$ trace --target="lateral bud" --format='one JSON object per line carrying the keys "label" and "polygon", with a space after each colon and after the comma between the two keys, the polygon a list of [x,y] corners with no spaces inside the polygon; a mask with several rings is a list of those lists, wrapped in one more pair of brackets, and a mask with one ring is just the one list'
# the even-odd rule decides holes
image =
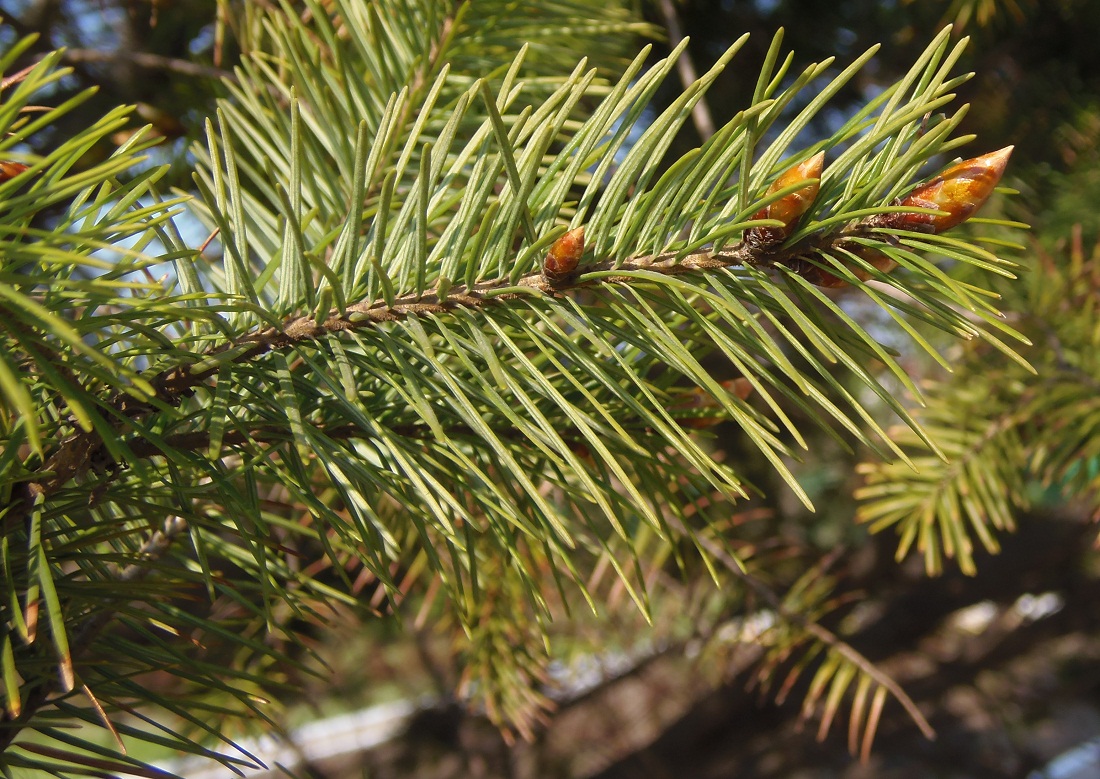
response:
{"label": "lateral bud", "polygon": [[7,181],[28,170],[28,166],[24,164],[11,161],[0,161],[0,183]]}
{"label": "lateral bud", "polygon": [[824,160],[824,152],[820,152],[806,160],[790,168],[778,177],[768,190],[766,195],[771,195],[800,182],[810,180],[805,186],[781,197],[753,214],[753,219],[774,219],[783,223],[783,227],[767,226],[753,227],[746,231],[744,239],[749,245],[759,249],[782,243],[793,232],[801,216],[811,207],[819,192],[819,180],[822,172]]}
{"label": "lateral bud", "polygon": [[[838,288],[850,285],[849,281],[824,268],[803,259],[797,259],[790,267],[803,278],[816,286],[827,288]],[[884,252],[872,246],[845,241],[843,248],[881,272],[888,273],[897,267],[897,262]],[[873,276],[868,270],[844,257],[834,256],[860,281],[868,281]],[[818,261],[823,265],[827,262],[822,259]]]}
{"label": "lateral bud", "polygon": [[[679,396],[670,408],[681,427],[699,430],[714,426],[725,420],[725,416],[705,415],[706,411],[713,409],[718,412],[722,404],[701,387],[695,387]],[[720,382],[720,386],[727,392],[743,401],[752,394],[752,385],[748,379],[741,377]]]}
{"label": "lateral bud", "polygon": [[542,274],[550,284],[555,285],[563,282],[575,272],[585,247],[584,240],[585,228],[582,226],[569,231],[557,239],[551,246],[543,262]]}
{"label": "lateral bud", "polygon": [[910,194],[896,203],[900,206],[913,206],[946,212],[942,214],[900,212],[880,215],[868,221],[874,226],[910,230],[928,233],[941,233],[958,225],[970,218],[988,199],[1001,179],[1014,147],[1009,146],[997,151],[957,163],[929,181],[916,187]]}

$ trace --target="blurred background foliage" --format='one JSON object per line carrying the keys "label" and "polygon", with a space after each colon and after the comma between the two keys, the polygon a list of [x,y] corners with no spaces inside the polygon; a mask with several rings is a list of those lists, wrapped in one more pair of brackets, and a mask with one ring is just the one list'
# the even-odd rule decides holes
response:
{"label": "blurred background foliage", "polygon": [[[1004,307],[1037,346],[1026,353],[1039,379],[978,343],[951,346],[952,376],[908,353],[900,357],[912,374],[938,384],[939,405],[928,411],[949,425],[961,409],[999,420],[1028,408],[1010,470],[1019,479],[1005,514],[1018,533],[999,537],[1000,555],[975,549],[974,577],[953,570],[929,579],[919,559],[895,564],[896,538],[867,533],[856,496],[869,477],[859,458],[822,434],[805,462],[792,465],[819,511],[810,515],[764,463],[743,467],[764,492],[727,519],[770,581],[792,583],[806,570],[834,576],[830,623],[871,659],[883,663],[932,717],[941,739],[928,745],[901,712],[888,708],[870,765],[853,765],[840,736],[818,744],[795,727],[799,694],[778,705],[745,695],[745,670],[760,658],[727,637],[752,626],[730,620],[759,606],[750,595],[717,591],[703,569],[694,577],[655,569],[655,584],[677,597],[655,602],[654,628],[646,626],[626,594],[609,585],[610,614],[598,621],[577,609],[577,622],[553,627],[607,651],[555,657],[548,674],[534,659],[528,666],[556,711],[532,726],[533,743],[511,745],[493,728],[450,703],[468,663],[455,619],[423,592],[401,605],[402,619],[361,619],[348,610],[312,639],[329,670],[297,679],[307,693],[286,715],[285,726],[387,700],[432,696],[401,737],[351,765],[307,767],[318,776],[736,776],[1020,777],[1072,743],[1100,732],[1100,599],[1093,519],[1100,452],[1100,415],[1087,416],[1099,396],[1096,305],[1100,294],[1100,46],[1100,5],[1092,0],[702,0],[638,3],[638,12],[660,29],[681,28],[701,72],[743,32],[752,32],[742,61],[760,63],[778,26],[801,62],[851,56],[878,42],[885,44],[871,67],[850,83],[807,135],[822,137],[903,72],[944,23],[973,38],[960,69],[978,74],[959,91],[971,108],[960,130],[978,134],[982,150],[1016,145],[1007,181],[1021,196],[991,206],[1034,227],[1023,283],[1002,285]],[[1,0],[0,48],[29,33],[40,36],[21,66],[60,46],[73,70],[48,97],[52,104],[93,85],[100,91],[63,120],[79,128],[122,103],[137,104],[133,128],[149,123],[167,140],[158,153],[174,163],[173,184],[189,187],[189,148],[223,89],[215,77],[232,71],[241,46],[232,26],[241,4],[227,0]],[[706,101],[718,126],[751,101],[755,80],[734,67],[721,74]],[[719,429],[719,445],[735,457],[748,450],[735,428]],[[687,123],[668,159],[700,143],[700,128]],[[498,639],[530,652],[530,637],[514,635],[506,614]],[[113,150],[106,145],[84,162],[90,167]],[[371,604],[387,611],[380,593]]]}

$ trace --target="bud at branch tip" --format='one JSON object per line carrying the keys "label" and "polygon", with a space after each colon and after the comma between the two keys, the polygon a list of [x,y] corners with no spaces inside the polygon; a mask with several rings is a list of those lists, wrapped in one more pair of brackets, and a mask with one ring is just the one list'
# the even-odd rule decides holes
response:
{"label": "bud at branch tip", "polygon": [[897,204],[901,206],[912,206],[943,211],[945,214],[913,213],[886,214],[876,222],[882,226],[933,233],[942,233],[969,219],[988,199],[1001,179],[1014,147],[1008,146],[1000,150],[955,164],[931,180],[920,185]]}

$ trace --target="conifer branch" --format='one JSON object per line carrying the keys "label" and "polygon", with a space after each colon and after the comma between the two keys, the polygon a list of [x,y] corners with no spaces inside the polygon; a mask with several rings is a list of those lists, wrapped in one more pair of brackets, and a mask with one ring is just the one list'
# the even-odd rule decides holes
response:
{"label": "conifer branch", "polygon": [[[320,322],[309,316],[293,318],[279,328],[266,328],[205,352],[199,360],[161,371],[148,379],[156,391],[155,397],[141,400],[120,392],[111,403],[116,431],[122,433],[158,408],[178,406],[182,399],[189,397],[224,365],[242,364],[272,351],[279,351],[345,331],[362,329],[415,316],[447,314],[457,309],[481,310],[529,295],[554,296],[577,290],[611,284],[632,284],[644,281],[628,274],[640,271],[669,276],[741,266],[764,268],[786,266],[798,272],[816,268],[803,258],[844,243],[848,238],[866,233],[866,229],[858,224],[834,234],[808,239],[788,248],[772,249],[747,242],[716,252],[704,250],[685,254],[670,252],[627,259],[621,262],[608,259],[581,268],[559,281],[550,281],[544,273],[532,273],[511,284],[508,280],[478,283],[473,287],[453,286],[442,296],[435,292],[397,297],[391,306],[380,300],[349,305],[344,313],[334,312]],[[49,454],[37,477],[26,481],[13,492],[13,503],[23,506],[21,512],[9,512],[3,521],[6,529],[24,520],[37,495],[49,497],[69,481],[86,473],[90,468],[109,469],[117,464],[106,458],[100,430],[74,432]],[[142,453],[150,450],[134,442]]]}
{"label": "conifer branch", "polygon": [[[7,689],[7,716],[34,730],[53,689],[49,661],[73,675],[67,640],[128,651],[139,673],[186,667],[190,649],[164,643],[152,654],[106,626],[131,618],[135,581],[155,569],[167,590],[182,582],[232,588],[242,621],[264,631],[323,602],[355,598],[297,565],[301,548],[341,577],[357,566],[386,592],[408,590],[423,570],[484,642],[483,662],[510,717],[532,711],[507,685],[533,685],[543,664],[545,625],[483,600],[487,585],[507,580],[508,600],[545,610],[548,573],[561,593],[574,584],[595,608],[584,567],[595,556],[607,561],[643,613],[649,609],[640,572],[668,539],[689,535],[680,496],[744,496],[742,468],[700,445],[699,428],[731,419],[807,505],[809,498],[785,463],[811,416],[875,448],[881,431],[866,401],[835,376],[845,369],[906,420],[905,410],[860,357],[874,354],[908,388],[911,379],[878,342],[819,289],[879,280],[901,263],[920,284],[889,278],[914,295],[896,307],[948,331],[980,334],[951,304],[994,318],[980,287],[952,282],[923,252],[995,268],[1001,260],[972,242],[936,234],[970,214],[995,185],[1008,150],[955,167],[901,198],[922,166],[958,144],[949,138],[959,117],[918,136],[918,117],[950,101],[957,47],[942,33],[904,79],[889,87],[820,146],[791,155],[796,136],[874,53],[863,54],[808,101],[793,102],[829,65],[812,64],[788,86],[769,59],[750,107],[695,150],[661,169],[670,141],[741,44],[736,44],[647,127],[639,118],[686,46],[644,73],[645,52],[626,62],[627,34],[641,29],[622,8],[601,8],[587,21],[576,3],[552,6],[577,27],[540,40],[546,20],[507,19],[489,2],[442,7],[417,0],[379,6],[325,0],[303,15],[273,3],[257,15],[241,68],[196,159],[197,213],[220,236],[222,258],[198,263],[144,174],[130,178],[139,141],[110,163],[68,175],[78,151],[128,121],[122,108],[54,158],[4,168],[12,256],[29,269],[27,287],[3,300],[9,355],[0,355],[10,445],[2,526],[17,542],[2,562],[17,571],[3,608],[28,641],[2,659],[29,681],[25,698]],[[877,685],[875,695],[905,698],[845,643],[750,576],[746,583],[789,621],[798,642],[818,643]],[[135,632],[162,620],[171,630],[223,628],[225,613],[198,614],[149,600],[154,619],[137,609]],[[241,701],[257,680],[246,667],[199,669],[188,680]],[[136,693],[124,680],[82,666],[90,697],[114,703]],[[265,662],[295,664],[256,635],[227,632],[219,640]],[[43,204],[72,204],[57,232],[19,232]],[[725,356],[740,375],[733,383],[717,381],[703,353]],[[528,656],[492,668],[511,634],[522,636]],[[119,592],[85,588],[70,574],[86,565]],[[148,691],[135,695],[203,728],[192,713]],[[138,272],[174,260],[175,279],[159,284]],[[510,63],[487,53],[528,42]],[[194,550],[171,542],[191,522]],[[45,62],[28,79],[58,79]],[[569,223],[540,267],[536,256]],[[703,548],[737,575],[736,560]],[[805,105],[783,130],[786,105]],[[142,560],[106,565],[121,550]],[[30,98],[29,84],[15,86],[10,97]],[[234,566],[224,581],[214,560]],[[129,262],[102,259],[115,249]]]}

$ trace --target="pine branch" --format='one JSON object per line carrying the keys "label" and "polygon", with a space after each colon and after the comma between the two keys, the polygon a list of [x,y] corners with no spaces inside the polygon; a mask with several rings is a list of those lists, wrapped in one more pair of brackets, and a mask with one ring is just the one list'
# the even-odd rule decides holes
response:
{"label": "pine branch", "polygon": [[[147,379],[156,392],[152,398],[139,400],[119,393],[110,403],[115,433],[124,433],[158,409],[175,406],[191,395],[224,365],[245,363],[272,351],[284,350],[339,333],[417,316],[446,314],[461,309],[479,310],[529,295],[554,296],[610,284],[652,283],[652,273],[665,276],[743,266],[762,268],[785,267],[813,273],[819,266],[807,259],[844,246],[853,237],[868,234],[868,228],[858,223],[830,235],[816,236],[777,250],[743,241],[739,246],[717,252],[667,252],[619,261],[609,259],[597,262],[552,281],[544,272],[527,275],[513,283],[506,280],[480,283],[469,289],[461,285],[449,288],[442,296],[438,291],[395,298],[392,303],[372,301],[349,305],[344,313],[334,311],[320,323],[313,317],[296,317],[279,328],[268,328],[243,336],[234,343],[211,348],[197,360],[161,371]],[[74,433],[47,457],[38,477],[28,480],[18,488],[14,503],[23,505],[21,512],[8,512],[4,523],[13,527],[22,522],[38,497],[48,498],[72,479],[84,475],[91,467],[107,471],[120,464],[104,456],[104,440],[101,430]]]}
{"label": "pine branch", "polygon": [[[524,728],[533,722],[552,587],[577,592],[595,609],[585,565],[599,559],[644,615],[651,611],[644,565],[667,554],[696,499],[740,501],[748,492],[740,467],[700,442],[710,421],[730,420],[808,506],[810,499],[786,464],[806,439],[803,421],[905,458],[873,416],[868,391],[936,448],[873,365],[919,396],[904,366],[822,288],[847,286],[880,306],[925,350],[936,351],[910,320],[1007,348],[987,287],[956,281],[928,256],[1010,275],[1010,264],[978,243],[941,234],[982,205],[1007,161],[1007,150],[957,165],[914,187],[926,166],[956,149],[961,110],[928,130],[922,118],[952,101],[959,47],[943,32],[901,80],[816,147],[791,153],[794,138],[873,55],[869,50],[805,100],[831,63],[816,63],[788,79],[777,36],[761,71],[752,105],[679,160],[657,164],[743,39],[646,126],[641,118],[686,47],[645,71],[646,52],[626,61],[627,35],[644,29],[615,7],[551,6],[557,20],[519,18],[508,4],[486,0],[444,12],[438,3],[401,0],[382,6],[341,0],[307,1],[304,13],[274,4],[250,9],[243,66],[196,156],[197,213],[218,236],[224,254],[202,262],[171,225],[172,206],[155,195],[156,171],[130,176],[143,141],[89,171],[68,172],[85,149],[127,121],[121,110],[46,159],[2,170],[0,238],[26,285],[2,288],[0,373],[10,444],[0,455],[8,501],[4,517],[3,553],[12,623],[41,608],[61,668],[72,665],[64,637],[102,644],[141,671],[164,669],[263,717],[249,690],[268,682],[254,667],[192,656],[151,628],[155,618],[183,635],[199,630],[256,663],[302,664],[253,633],[317,615],[321,603],[354,601],[354,577],[374,576],[379,598],[398,598],[426,574],[464,625],[495,646],[524,645],[512,664],[483,665],[488,700]],[[848,681],[858,676],[857,707],[893,689],[799,610],[798,638],[826,648],[826,724]],[[218,729],[186,707],[106,671],[88,686],[97,701],[144,699],[211,735]],[[194,613],[170,600],[140,602],[135,555],[163,575],[159,588],[192,587],[233,612]],[[41,681],[51,650],[28,628],[13,672]],[[176,517],[188,526],[193,550],[169,544],[153,558],[149,529]],[[508,586],[500,602],[525,604],[532,622],[510,623],[485,598],[486,586]],[[4,97],[23,102],[52,79],[56,54]],[[62,211],[56,231],[27,228],[46,205]],[[12,145],[49,124],[49,115],[10,128]],[[704,359],[725,358],[736,380],[719,383]],[[177,277],[157,284],[140,272],[171,261]],[[908,295],[884,301],[871,279]],[[128,629],[120,636],[99,624],[113,619]],[[115,587],[115,606],[91,583]],[[609,72],[581,60],[590,51]]]}
{"label": "pine branch", "polygon": [[1090,463],[1100,452],[1088,436],[1068,432],[1094,430],[1100,416],[1096,400],[1100,374],[1091,335],[1093,306],[1100,283],[1095,259],[1088,261],[1079,236],[1071,237],[1066,257],[1052,257],[1037,245],[1032,247],[1040,262],[1024,284],[997,285],[997,291],[1011,302],[1016,326],[1040,347],[1028,354],[1036,365],[1004,364],[999,353],[978,342],[966,344],[950,378],[932,384],[929,406],[919,412],[923,424],[942,447],[947,459],[930,456],[928,448],[900,430],[896,435],[917,468],[898,462],[860,464],[866,482],[855,494],[862,502],[857,516],[875,533],[894,526],[899,534],[898,559],[914,549],[923,555],[928,574],[941,573],[945,558],[954,559],[964,573],[976,574],[972,550],[978,543],[989,553],[999,552],[998,534],[1015,529],[1015,513],[1030,506],[1028,483],[1037,480],[1048,486],[1058,486],[1066,495],[1088,500],[1097,490],[1097,479],[1082,463]]}

